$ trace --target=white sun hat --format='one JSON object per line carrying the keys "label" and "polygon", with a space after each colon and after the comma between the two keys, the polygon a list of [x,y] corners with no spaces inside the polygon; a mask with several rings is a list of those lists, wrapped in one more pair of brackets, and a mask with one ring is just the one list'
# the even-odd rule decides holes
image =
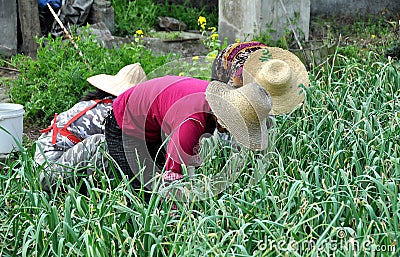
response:
{"label": "white sun hat", "polygon": [[101,74],[97,75],[87,78],[87,81],[92,85],[99,89],[111,94],[117,96],[131,87],[137,84],[146,80],[146,75],[143,69],[139,63],[134,63],[124,67],[115,75]]}

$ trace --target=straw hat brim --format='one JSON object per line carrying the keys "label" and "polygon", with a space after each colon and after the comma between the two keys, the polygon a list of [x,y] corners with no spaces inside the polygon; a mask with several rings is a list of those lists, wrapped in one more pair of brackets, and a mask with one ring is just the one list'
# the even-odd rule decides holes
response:
{"label": "straw hat brim", "polygon": [[99,89],[115,96],[118,96],[129,88],[146,80],[146,75],[144,71],[139,63],[128,65],[122,68],[116,75],[100,74],[89,77],[87,80],[89,83]]}
{"label": "straw hat brim", "polygon": [[115,77],[115,76],[104,74],[100,74],[91,77],[87,79],[88,82],[97,88],[101,90],[111,94],[115,96],[119,95],[127,89],[130,88],[131,84],[124,80],[125,79]]}
{"label": "straw hat brim", "polygon": [[225,83],[217,81],[212,81],[207,88],[206,93],[206,99],[210,106],[212,111],[220,122],[236,140],[239,143],[245,147],[254,150],[264,150],[268,144],[268,132],[266,122],[257,120],[249,121],[244,118],[243,112],[247,106],[251,106],[251,101],[245,96],[238,96],[238,94],[232,93],[237,89]]}
{"label": "straw hat brim", "polygon": [[292,75],[289,88],[282,94],[274,94],[272,91],[268,90],[268,86],[264,85],[261,78],[260,80],[260,73],[263,63],[260,59],[265,52],[265,49],[261,49],[256,51],[250,55],[244,64],[243,73],[243,83],[244,85],[255,81],[262,85],[270,92],[273,103],[271,114],[273,115],[290,113],[292,111],[305,100],[305,94],[304,89],[299,85],[303,85],[307,89],[309,86],[309,77],[306,68],[299,58],[289,51],[276,47],[265,47],[268,49],[271,59],[276,59],[281,60],[287,63],[291,69]]}

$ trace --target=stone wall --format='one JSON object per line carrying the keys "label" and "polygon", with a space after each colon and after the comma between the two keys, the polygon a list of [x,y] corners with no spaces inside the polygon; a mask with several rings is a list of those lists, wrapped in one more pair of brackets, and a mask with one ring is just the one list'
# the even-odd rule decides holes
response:
{"label": "stone wall", "polygon": [[367,15],[383,15],[381,14],[390,15],[400,15],[400,0],[311,0],[311,16],[335,16],[344,17],[349,16],[354,17],[358,15],[364,16]]}
{"label": "stone wall", "polygon": [[[230,43],[238,39],[242,41],[263,33],[269,34],[272,38],[272,40],[276,40],[289,31],[295,30],[300,39],[308,40],[310,17],[319,16],[325,16],[353,17],[371,15],[395,15],[400,16],[400,0],[296,0],[219,0],[219,30],[220,38],[227,38]],[[282,6],[281,1],[286,9],[286,13]],[[290,20],[292,24],[288,22]]]}
{"label": "stone wall", "polygon": [[94,0],[87,21],[88,23],[93,24],[103,22],[110,31],[113,32],[114,30],[114,9],[111,5],[111,2],[106,0]]}
{"label": "stone wall", "polygon": [[227,38],[229,43],[231,43],[238,39],[242,40],[248,35],[253,35],[255,31],[259,31],[259,27],[261,12],[261,0],[247,1],[227,0],[223,0],[219,2],[219,34],[220,38]]}

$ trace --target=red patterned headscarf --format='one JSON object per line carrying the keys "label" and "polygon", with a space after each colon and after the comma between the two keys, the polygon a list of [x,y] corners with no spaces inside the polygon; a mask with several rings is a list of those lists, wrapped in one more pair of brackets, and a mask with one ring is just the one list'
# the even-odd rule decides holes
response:
{"label": "red patterned headscarf", "polygon": [[249,42],[245,42],[235,43],[228,46],[219,53],[214,61],[213,65],[212,74],[212,79],[227,83],[233,86],[238,87],[243,86],[243,80],[242,76],[243,66],[248,57],[254,52],[260,49],[267,47],[265,44],[254,41]]}

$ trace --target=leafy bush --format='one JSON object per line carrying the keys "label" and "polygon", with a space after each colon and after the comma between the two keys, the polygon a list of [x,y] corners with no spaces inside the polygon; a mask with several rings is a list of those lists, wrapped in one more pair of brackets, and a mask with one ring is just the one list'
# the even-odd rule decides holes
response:
{"label": "leafy bush", "polygon": [[159,16],[166,16],[175,18],[183,22],[187,25],[187,29],[192,30],[198,30],[197,19],[200,16],[205,16],[208,20],[208,26],[217,26],[218,22],[218,10],[214,10],[211,12],[207,12],[204,8],[199,10],[199,9],[193,7],[189,7],[189,3],[182,5],[173,4],[168,2],[164,4],[156,3],[151,0],[111,0],[115,13],[115,35],[123,36],[128,35],[133,35],[135,31],[140,29],[146,32],[157,28]]}
{"label": "leafy bush", "polygon": [[218,10],[216,9],[207,12],[205,8],[199,9],[193,7],[189,7],[189,3],[187,2],[183,5],[179,5],[168,2],[160,8],[159,16],[167,16],[175,18],[185,23],[189,30],[198,30],[198,16],[204,16],[207,20],[207,27],[217,27],[218,23]]}
{"label": "leafy bush", "polygon": [[115,14],[115,29],[114,33],[117,35],[133,35],[136,30],[140,29],[144,30],[148,30],[156,25],[158,20],[157,21],[158,14],[160,10],[160,5],[154,4],[152,0],[134,0],[130,1],[126,0],[112,0],[112,5],[114,9]]}
{"label": "leafy bush", "polygon": [[156,56],[150,51],[139,45],[127,44],[123,45],[118,49],[107,49],[100,46],[96,41],[94,36],[83,35],[85,39],[75,38],[80,49],[83,53],[83,58],[69,41],[64,41],[60,38],[41,38],[37,40],[40,45],[37,54],[36,61],[24,55],[17,55],[12,58],[12,64],[20,70],[20,76],[11,85],[9,94],[12,101],[25,105],[26,117],[38,122],[49,121],[55,112],[60,112],[66,110],[74,104],[89,90],[94,89],[86,80],[87,77],[102,73],[111,74],[115,74],[124,66],[139,61],[146,72],[150,72],[167,61],[172,55],[162,56]]}

